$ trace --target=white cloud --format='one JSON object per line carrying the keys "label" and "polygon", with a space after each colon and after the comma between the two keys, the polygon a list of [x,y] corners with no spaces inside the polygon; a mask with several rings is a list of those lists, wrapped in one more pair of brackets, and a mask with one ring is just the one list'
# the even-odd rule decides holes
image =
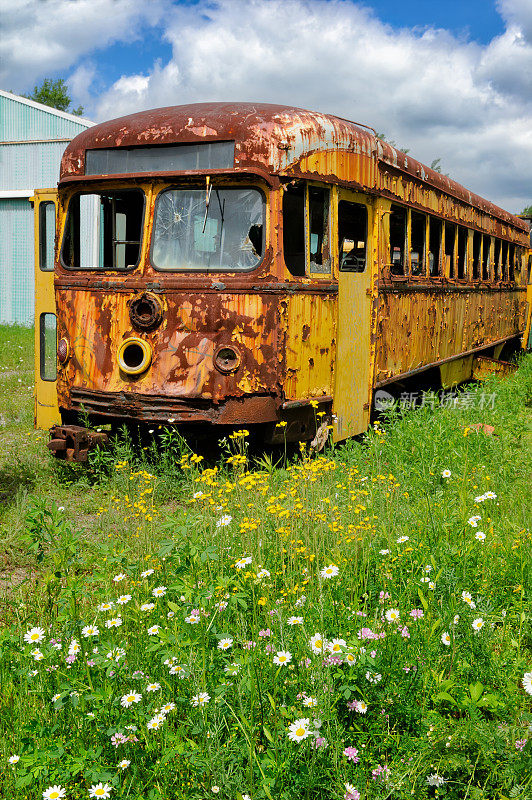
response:
{"label": "white cloud", "polygon": [[135,0],[0,0],[0,13],[2,21],[2,36],[0,40],[0,77],[1,85],[14,91],[22,91],[31,83],[58,70],[71,68],[80,57],[118,41],[132,41],[141,35],[143,25],[156,25],[166,4],[165,0],[151,0],[143,4]]}
{"label": "white cloud", "polygon": [[[140,24],[160,24],[173,51],[169,63],[155,62],[149,71],[123,76],[104,92],[93,92],[93,101],[81,99],[81,91],[90,87],[89,72],[73,74],[70,85],[79,87],[73,93],[92,119],[107,119],[142,109],[166,105],[217,100],[233,100],[284,103],[332,113],[374,126],[425,163],[441,156],[443,169],[469,188],[516,212],[532,200],[532,0],[497,0],[507,29],[485,46],[457,37],[442,29],[394,29],[380,21],[370,9],[350,0],[201,0],[191,5],[168,4],[168,0],[154,0],[141,6],[136,0],[48,0],[37,5],[60,10],[73,6],[83,10],[85,23],[72,14],[66,30],[65,21],[29,20],[16,33],[22,40],[31,28],[31,40],[38,43],[39,25],[45,25],[45,53],[34,57],[31,63],[55,63],[54,58],[74,66],[78,56],[109,44],[114,38],[140,35]],[[36,5],[22,0],[13,9]],[[15,34],[11,25],[7,34],[11,42]],[[108,23],[111,6],[113,10],[112,25]],[[26,57],[19,48],[20,62]]]}

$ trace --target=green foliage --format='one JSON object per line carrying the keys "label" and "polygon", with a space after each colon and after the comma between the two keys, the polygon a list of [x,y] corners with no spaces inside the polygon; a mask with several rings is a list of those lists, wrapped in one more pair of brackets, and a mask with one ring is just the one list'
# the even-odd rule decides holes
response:
{"label": "green foliage", "polygon": [[39,86],[36,84],[31,95],[21,95],[37,102],[77,116],[81,116],[84,110],[82,106],[70,109],[71,99],[64,79],[57,79],[45,78]]}
{"label": "green foliage", "polygon": [[529,206],[524,208],[521,214],[524,215],[532,216],[532,205]]}
{"label": "green foliage", "polygon": [[[532,574],[528,503],[531,460],[532,357],[526,356],[515,378],[466,387],[450,403],[428,402],[415,412],[397,405],[361,439],[289,461],[263,457],[252,463],[245,431],[226,438],[219,461],[208,464],[171,428],[155,428],[144,437],[124,430],[114,434],[111,448],[92,454],[88,471],[37,461],[45,443],[29,437],[24,415],[6,424],[6,467],[30,444],[26,462],[38,465],[33,483],[20,489],[18,499],[6,513],[5,535],[12,535],[12,564],[23,564],[32,577],[18,589],[11,587],[0,608],[0,744],[4,766],[0,796],[38,800],[49,785],[65,786],[69,800],[86,799],[90,787],[102,781],[112,787],[111,798],[201,800],[209,795],[238,800],[248,795],[255,800],[341,800],[352,783],[364,800],[450,798],[527,798],[532,790],[531,699],[522,682],[532,669]],[[304,718],[315,734],[294,742],[287,736],[291,725]],[[42,641],[26,641],[34,628],[42,628]],[[495,435],[486,435],[477,423],[492,424]],[[321,571],[332,564],[339,572],[325,578]],[[273,661],[283,651],[291,654],[286,664]],[[202,692],[210,696],[204,705],[193,705]],[[9,330],[5,335],[12,345],[19,335]],[[316,633],[330,648],[317,647]],[[345,748],[358,751],[350,761]]]}

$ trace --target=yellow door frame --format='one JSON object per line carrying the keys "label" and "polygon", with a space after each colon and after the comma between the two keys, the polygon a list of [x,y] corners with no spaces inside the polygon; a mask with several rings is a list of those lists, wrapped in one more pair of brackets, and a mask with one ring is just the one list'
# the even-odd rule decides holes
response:
{"label": "yellow door frame", "polygon": [[333,411],[335,415],[334,440],[338,441],[365,431],[369,423],[373,373],[371,339],[372,309],[372,283],[376,260],[376,247],[377,241],[374,228],[376,218],[375,207],[371,199],[365,194],[338,187],[335,200],[335,223],[332,233],[332,250],[337,253],[338,247],[338,221],[337,204],[343,200],[364,205],[367,209],[366,267],[363,273],[338,270],[338,300],[337,341]]}
{"label": "yellow door frame", "polygon": [[[35,280],[35,427],[45,430],[61,422],[57,399],[57,343],[50,334],[54,329],[57,320],[54,285],[55,252],[57,247],[57,191],[53,189],[40,189],[35,191],[34,196],[30,198],[34,208]],[[47,222],[46,207],[50,202],[54,206],[54,246],[51,248],[50,235],[46,236],[46,226]]]}

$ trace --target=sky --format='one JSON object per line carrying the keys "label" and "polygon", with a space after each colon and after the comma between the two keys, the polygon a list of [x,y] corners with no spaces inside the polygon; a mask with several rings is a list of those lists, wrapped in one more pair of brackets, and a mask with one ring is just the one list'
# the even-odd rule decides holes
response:
{"label": "sky", "polygon": [[426,164],[440,157],[442,170],[471,190],[516,213],[532,203],[532,0],[252,0],[0,0],[0,88],[27,94],[46,77],[66,79],[74,106],[84,105],[86,118],[99,121],[158,106],[210,101],[248,101],[282,103],[334,114],[370,125]]}

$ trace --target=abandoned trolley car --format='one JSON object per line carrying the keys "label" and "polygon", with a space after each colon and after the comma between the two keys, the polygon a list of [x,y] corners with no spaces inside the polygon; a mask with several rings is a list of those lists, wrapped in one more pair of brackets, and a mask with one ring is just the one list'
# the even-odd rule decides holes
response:
{"label": "abandoned trolley car", "polygon": [[258,426],[266,441],[308,439],[315,434],[316,405],[334,420],[334,437],[338,441],[367,428],[375,390],[430,369],[439,371],[444,387],[471,376],[478,354],[499,358],[503,346],[518,343],[525,329],[527,224],[381,141],[370,128],[333,116],[275,105],[213,103],[171,107],[139,113],[91,127],[70,142],[62,159],[59,189],[35,192],[36,263],[37,425],[52,428],[51,450],[70,459],[82,460],[98,435],[80,427],[81,416],[92,425],[129,422],[204,426],[210,433],[224,426]]}

